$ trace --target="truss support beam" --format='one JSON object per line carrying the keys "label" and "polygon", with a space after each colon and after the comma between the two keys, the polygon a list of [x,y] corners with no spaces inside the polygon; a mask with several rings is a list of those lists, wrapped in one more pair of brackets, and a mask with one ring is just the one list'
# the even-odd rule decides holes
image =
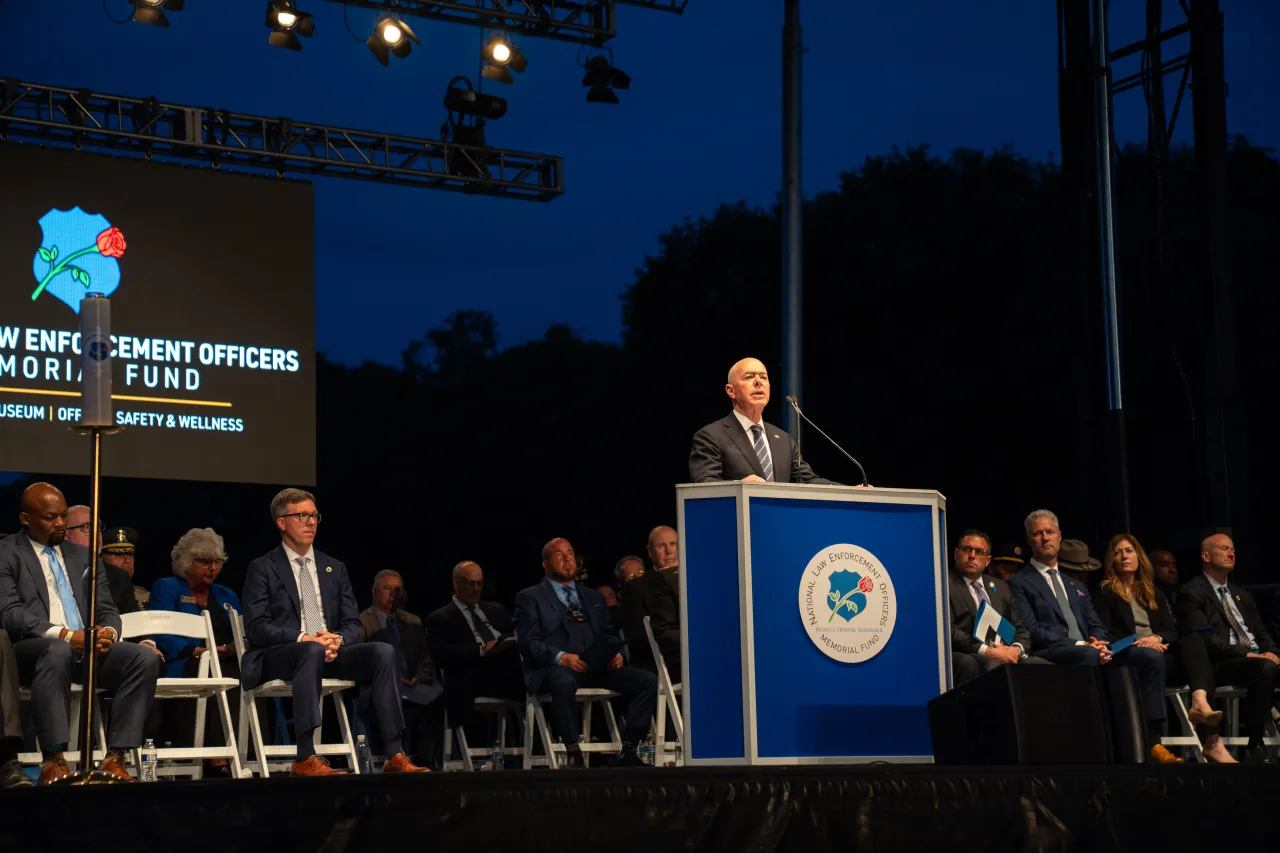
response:
{"label": "truss support beam", "polygon": [[[616,36],[615,0],[472,0],[433,0],[429,3],[418,0],[326,0],[353,8],[372,10],[380,14],[392,14],[500,30],[517,35],[599,46]],[[680,5],[679,0],[651,0],[639,4],[657,6]]]}
{"label": "truss support beam", "polygon": [[326,176],[544,202],[563,194],[561,157],[321,125],[287,118],[254,116],[219,109],[167,104],[152,98],[129,98],[0,78],[0,141],[25,139],[45,144],[183,162],[197,162],[238,171],[269,172],[306,177]]}

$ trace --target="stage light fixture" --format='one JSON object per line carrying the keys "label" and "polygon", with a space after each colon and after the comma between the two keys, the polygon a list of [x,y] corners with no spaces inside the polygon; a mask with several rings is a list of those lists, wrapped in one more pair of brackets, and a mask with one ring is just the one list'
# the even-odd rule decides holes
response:
{"label": "stage light fixture", "polygon": [[589,102],[618,104],[619,100],[614,90],[629,89],[631,81],[629,75],[612,65],[611,59],[601,54],[597,54],[584,64],[585,71],[582,85],[590,88],[585,99]]}
{"label": "stage light fixture", "polygon": [[131,18],[133,22],[152,25],[164,28],[169,27],[169,22],[164,11],[175,12],[182,11],[184,4],[184,0],[129,0],[134,7],[134,11]]}
{"label": "stage light fixture", "polygon": [[269,37],[269,43],[274,46],[297,51],[303,48],[298,36],[311,37],[315,28],[312,16],[298,10],[295,0],[268,0],[265,25],[272,30]]}
{"label": "stage light fixture", "polygon": [[506,84],[513,84],[512,70],[521,74],[527,67],[528,61],[524,54],[513,43],[506,33],[495,33],[486,44],[482,53],[485,63],[481,72],[485,78]]}
{"label": "stage light fixture", "polygon": [[403,59],[411,54],[412,43],[422,44],[408,24],[402,20],[391,16],[380,18],[375,26],[374,33],[366,42],[370,49],[381,64],[388,66],[391,54]]}
{"label": "stage light fixture", "polygon": [[[505,115],[507,108],[507,102],[504,98],[474,91],[470,82],[464,77],[455,77],[450,83],[444,97],[444,105],[448,111],[483,119],[498,119]],[[465,87],[458,86],[459,83],[464,83]]]}

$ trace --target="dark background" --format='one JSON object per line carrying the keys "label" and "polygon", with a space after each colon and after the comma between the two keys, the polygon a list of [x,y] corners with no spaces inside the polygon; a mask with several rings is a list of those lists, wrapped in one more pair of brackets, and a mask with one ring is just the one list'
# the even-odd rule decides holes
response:
{"label": "dark background", "polygon": [[[683,18],[621,8],[613,58],[634,80],[616,108],[584,103],[574,45],[521,42],[530,69],[508,88],[509,114],[486,129],[490,144],[565,155],[566,195],[545,206],[336,180],[316,184],[318,395],[319,546],[351,565],[362,605],[378,568],[401,569],[419,613],[447,600],[449,568],[461,558],[480,560],[504,601],[540,574],[538,548],[553,535],[570,536],[597,582],[623,553],[641,553],[650,527],[672,522],[692,432],[725,412],[724,375],[734,360],[753,353],[779,372],[780,228],[772,205],[780,182],[781,3],[771,0],[692,2]],[[969,524],[1017,541],[1026,512],[1046,505],[1097,552],[1107,539],[1101,347],[1096,276],[1061,164],[1054,3],[943,4],[932,0],[873,0],[863,3],[804,3],[806,411],[864,462],[875,485],[936,488],[948,496],[951,539]],[[188,3],[168,30],[110,23],[95,3],[52,21],[44,2],[5,0],[0,7],[0,73],[49,84],[432,137],[444,118],[439,96],[454,73],[475,76],[481,34],[470,28],[414,21],[423,46],[384,69],[345,30],[341,7],[309,3],[318,30],[299,55],[267,47],[261,3]],[[1140,146],[1127,149],[1117,173],[1117,232],[1135,533],[1147,548],[1172,548],[1188,574],[1205,522],[1198,482],[1206,387],[1208,255],[1190,151],[1181,148],[1160,171]],[[1280,345],[1272,329],[1280,264],[1279,114],[1274,108],[1280,4],[1224,0],[1228,130],[1244,137],[1230,158],[1230,250],[1244,388],[1253,526],[1262,550],[1241,557],[1241,578],[1280,579],[1264,548],[1280,461],[1272,446],[1269,399],[1280,367]],[[244,563],[276,543],[266,510],[276,487],[110,480],[104,490],[106,519],[141,529],[140,579],[167,572],[169,548],[188,526],[211,524],[228,537],[227,583],[238,587]],[[1147,137],[1141,92],[1116,96],[1115,135],[1120,146]],[[1143,37],[1143,1],[1112,2],[1112,47]],[[852,481],[846,462],[807,432],[804,452],[823,475]],[[1174,142],[1190,140],[1194,90],[1183,104]],[[1155,234],[1152,198],[1157,184],[1166,198],[1165,231]],[[84,479],[60,478],[73,502],[86,496]],[[350,10],[351,27],[366,35],[374,15]],[[1181,21],[1177,0],[1166,0],[1165,25]],[[15,513],[22,479],[0,498]],[[108,0],[112,15],[127,17],[125,0]],[[1166,46],[1166,59],[1186,49],[1185,37]],[[780,421],[780,396],[765,416]]]}
{"label": "dark background", "polygon": [[[116,400],[116,410],[243,419],[244,432],[131,426],[112,438],[103,465],[107,475],[257,482],[314,482],[315,343],[313,191],[306,182],[271,180],[26,145],[4,144],[0,146],[0,186],[5,187],[0,216],[0,321],[5,325],[77,331],[78,315],[47,292],[33,303],[32,258],[44,239],[38,221],[51,208],[99,213],[123,233],[128,247],[119,261],[120,285],[111,295],[112,334],[195,342],[190,365],[131,359],[139,368],[132,385],[125,385],[125,359],[113,359],[113,394],[232,402],[231,408]],[[0,420],[0,470],[85,471],[88,440],[57,421]],[[197,346],[202,342],[298,350],[300,368],[296,373],[200,364]],[[200,389],[148,388],[143,382],[143,367],[199,370]],[[79,391],[79,383],[31,380],[5,377],[4,386]],[[2,401],[77,406],[78,399],[5,393]],[[26,350],[14,350],[20,363]]]}

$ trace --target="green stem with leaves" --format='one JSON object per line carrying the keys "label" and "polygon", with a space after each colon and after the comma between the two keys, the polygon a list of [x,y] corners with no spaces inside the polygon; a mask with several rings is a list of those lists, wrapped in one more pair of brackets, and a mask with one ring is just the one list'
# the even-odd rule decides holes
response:
{"label": "green stem with leaves", "polygon": [[99,251],[96,245],[79,251],[67,256],[50,269],[33,292],[31,297],[32,301],[36,301],[51,280],[66,269],[70,261],[90,253],[96,253]]}

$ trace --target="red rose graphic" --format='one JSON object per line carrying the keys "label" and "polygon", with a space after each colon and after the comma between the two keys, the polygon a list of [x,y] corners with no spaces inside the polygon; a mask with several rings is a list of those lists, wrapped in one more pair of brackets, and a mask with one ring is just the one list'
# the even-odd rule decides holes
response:
{"label": "red rose graphic", "polygon": [[868,593],[872,591],[874,587],[874,584],[871,578],[867,577],[863,577],[858,584],[859,591],[863,593]]}
{"label": "red rose graphic", "polygon": [[102,256],[120,258],[124,253],[127,245],[123,233],[117,228],[113,226],[97,235],[96,241],[98,250]]}

